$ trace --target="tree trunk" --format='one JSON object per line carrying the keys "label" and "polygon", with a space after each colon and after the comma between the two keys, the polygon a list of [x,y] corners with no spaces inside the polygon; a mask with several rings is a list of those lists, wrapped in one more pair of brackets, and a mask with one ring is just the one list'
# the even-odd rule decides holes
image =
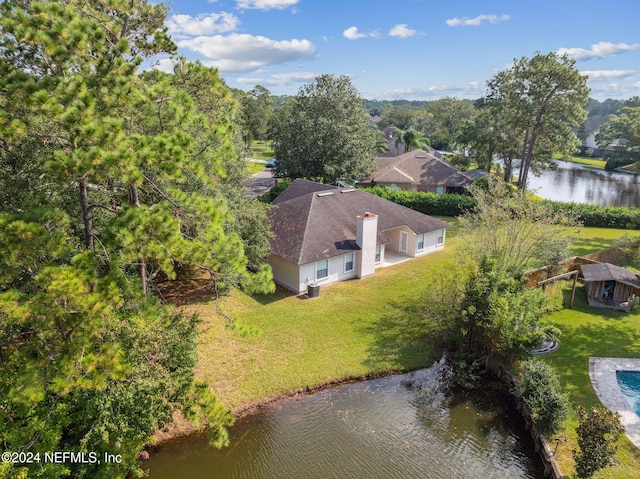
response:
{"label": "tree trunk", "polygon": [[525,165],[527,153],[528,133],[528,129],[525,133],[521,157],[518,180],[518,189],[524,189],[523,180],[524,165]]}
{"label": "tree trunk", "polygon": [[[143,293],[145,297],[148,295],[148,289],[147,268],[145,259],[141,255],[138,260],[138,267],[139,275],[141,280],[142,288]],[[131,185],[129,188],[130,203],[138,208],[140,205],[139,197],[136,185]]]}
{"label": "tree trunk", "polygon": [[91,207],[89,206],[86,182],[86,178],[79,178],[78,183],[81,204],[85,235],[85,247],[88,249],[94,249],[94,240],[92,216]]}
{"label": "tree trunk", "polygon": [[504,169],[504,180],[505,182],[510,184],[511,183],[512,171],[512,163],[513,159],[514,158],[510,157],[504,160],[505,171]]}

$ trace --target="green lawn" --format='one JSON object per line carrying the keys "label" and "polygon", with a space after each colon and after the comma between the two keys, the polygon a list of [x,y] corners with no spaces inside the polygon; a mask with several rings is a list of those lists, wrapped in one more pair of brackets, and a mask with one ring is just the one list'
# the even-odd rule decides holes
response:
{"label": "green lawn", "polygon": [[568,157],[559,155],[554,155],[554,159],[567,161],[582,164],[594,168],[600,169],[604,169],[606,161],[601,159],[595,159],[583,157],[573,156]]}
{"label": "green lawn", "polygon": [[236,329],[225,328],[223,319],[215,313],[215,304],[210,300],[190,305],[187,309],[198,313],[204,322],[200,339],[197,375],[209,383],[222,402],[236,409],[299,389],[355,376],[416,369],[430,365],[436,357],[414,310],[419,293],[452,258],[451,249],[377,271],[375,275],[368,278],[337,283],[322,289],[320,298],[304,299],[279,289],[274,295],[249,296],[236,291],[222,299],[222,308],[234,315]]}
{"label": "green lawn", "polygon": [[[592,406],[600,403],[591,385],[588,370],[589,357],[640,357],[640,313],[633,314],[590,308],[587,303],[584,287],[578,287],[573,309],[565,309],[548,314],[547,321],[558,326],[562,332],[560,339],[560,348],[543,359],[552,365],[559,376],[564,390],[568,392],[573,405]],[[612,479],[640,478],[640,451],[625,438],[621,442],[617,459],[622,465],[604,470],[593,477]],[[571,451],[577,447],[574,431],[578,423],[575,413],[567,423],[565,432],[557,436],[570,439],[565,443],[561,443],[558,449],[558,457],[565,473],[573,469],[573,461]]]}
{"label": "green lawn", "polygon": [[259,172],[263,170],[266,166],[262,163],[258,163],[250,161],[246,161],[247,167],[249,171],[250,174],[254,174]]}
{"label": "green lawn", "polygon": [[[221,299],[221,307],[235,319],[235,328],[225,327],[225,320],[217,314],[214,301],[206,295],[185,306],[186,311],[197,312],[202,320],[197,377],[209,383],[221,401],[236,410],[283,395],[295,390],[349,378],[394,371],[412,370],[430,365],[438,354],[416,312],[420,299],[420,294],[441,271],[451,267],[455,248],[464,246],[456,236],[459,222],[454,218],[440,217],[454,226],[448,229],[445,251],[379,270],[372,277],[334,284],[322,289],[320,298],[303,299],[280,289],[274,294],[249,296],[237,291]],[[578,290],[575,309],[551,313],[546,320],[559,326],[563,333],[559,350],[545,358],[556,370],[575,404],[592,404],[597,402],[588,378],[588,357],[596,355],[640,357],[640,316],[589,309],[585,304],[584,291]],[[575,255],[611,247],[616,239],[626,233],[640,234],[636,231],[584,228],[574,248]],[[624,464],[596,477],[609,478],[640,477],[640,454],[626,439],[618,458]],[[574,446],[572,436],[575,424],[575,418],[567,426],[568,443],[559,445],[559,457],[564,468],[572,468],[570,449]]]}

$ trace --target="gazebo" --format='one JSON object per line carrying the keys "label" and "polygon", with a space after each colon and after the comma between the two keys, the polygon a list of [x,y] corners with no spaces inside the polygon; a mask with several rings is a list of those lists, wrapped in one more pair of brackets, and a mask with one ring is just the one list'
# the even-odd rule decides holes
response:
{"label": "gazebo", "polygon": [[618,309],[629,312],[629,299],[634,290],[640,290],[640,281],[635,273],[624,268],[608,263],[598,263],[594,264],[587,264],[581,265],[581,270],[586,286],[589,305],[594,307]]}

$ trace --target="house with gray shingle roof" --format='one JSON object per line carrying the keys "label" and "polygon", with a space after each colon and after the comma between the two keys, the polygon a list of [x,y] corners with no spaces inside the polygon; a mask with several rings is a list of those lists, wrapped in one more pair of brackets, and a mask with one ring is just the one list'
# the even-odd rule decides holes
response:
{"label": "house with gray shingle roof", "polygon": [[354,278],[361,278],[373,274],[377,268],[389,265],[394,262],[413,258],[444,249],[447,223],[360,190],[320,184],[301,179],[297,179],[273,201],[269,216],[274,236],[271,241],[271,253],[268,260],[272,267],[274,279],[277,283],[296,293],[306,292],[308,284],[322,285]]}
{"label": "house with gray shingle roof", "polygon": [[420,149],[416,149],[395,157],[380,157],[376,158],[377,169],[361,182],[363,185],[380,186],[396,189],[440,193],[464,193],[466,187],[474,180],[448,163]]}

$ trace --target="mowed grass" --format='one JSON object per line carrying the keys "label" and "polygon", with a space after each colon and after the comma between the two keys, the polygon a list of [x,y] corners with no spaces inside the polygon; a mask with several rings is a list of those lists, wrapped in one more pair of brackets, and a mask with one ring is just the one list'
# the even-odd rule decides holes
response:
{"label": "mowed grass", "polygon": [[[572,417],[567,422],[564,432],[552,438],[569,439],[558,443],[557,457],[565,474],[573,473],[574,465],[571,451],[577,448],[575,429],[578,424],[575,408],[579,405],[588,407],[600,404],[591,384],[589,370],[589,357],[617,357],[640,358],[640,315],[592,308],[588,306],[585,289],[581,285],[576,292],[576,298],[573,309],[565,309],[551,313],[544,320],[558,326],[562,333],[558,350],[544,358],[554,369],[559,376],[563,389],[568,393],[574,406]],[[620,443],[620,448],[616,458],[621,465],[602,470],[594,478],[619,479],[640,478],[640,452],[625,436]],[[566,297],[570,292],[564,292]]]}
{"label": "mowed grass", "polygon": [[613,229],[605,228],[585,227],[580,230],[578,237],[571,247],[572,254],[579,256],[607,249],[615,246],[616,241],[625,235],[636,237],[640,236],[640,230],[635,230]]}
{"label": "mowed grass", "polygon": [[605,160],[574,156],[566,157],[559,155],[554,155],[554,159],[562,160],[580,164],[593,168],[600,169],[604,169],[606,162]]}
{"label": "mowed grass", "polygon": [[[440,273],[454,265],[455,249],[465,246],[457,236],[459,224],[455,218],[439,217],[453,225],[447,231],[447,243],[444,251],[377,271],[375,275],[361,280],[352,280],[324,287],[318,299],[303,299],[281,289],[271,295],[248,295],[235,291],[219,300],[222,310],[233,317],[235,326],[227,327],[224,318],[218,314],[213,298],[193,295],[197,299],[184,307],[187,312],[196,312],[202,320],[198,349],[199,360],[196,372],[198,378],[207,381],[220,401],[238,412],[246,408],[295,391],[349,378],[428,367],[440,352],[431,344],[426,325],[422,322],[418,310],[421,294]],[[598,404],[588,377],[588,357],[593,356],[640,357],[640,316],[588,308],[584,291],[580,287],[573,310],[566,309],[549,314],[545,319],[562,330],[561,349],[545,358],[560,376],[563,388],[569,393],[575,406]],[[640,231],[584,228],[573,248],[573,254],[585,254],[610,247],[624,234],[640,235]],[[598,478],[616,479],[640,477],[640,453],[625,438],[617,458],[622,464],[599,473]],[[568,442],[559,442],[557,456],[566,474],[573,470],[571,451],[576,447],[574,431],[578,421],[573,417],[560,437]]]}
{"label": "mowed grass", "polygon": [[222,402],[237,411],[247,407],[297,390],[354,377],[417,369],[431,365],[437,354],[429,341],[426,330],[415,310],[420,295],[436,275],[451,262],[455,240],[450,240],[445,251],[379,270],[371,277],[334,284],[323,288],[319,298],[305,299],[280,289],[275,294],[251,296],[235,291],[220,300],[221,308],[234,318],[234,328],[225,327],[225,320],[217,313],[213,299],[187,305],[187,311],[196,312],[203,321],[199,344],[198,378],[207,381]]}

